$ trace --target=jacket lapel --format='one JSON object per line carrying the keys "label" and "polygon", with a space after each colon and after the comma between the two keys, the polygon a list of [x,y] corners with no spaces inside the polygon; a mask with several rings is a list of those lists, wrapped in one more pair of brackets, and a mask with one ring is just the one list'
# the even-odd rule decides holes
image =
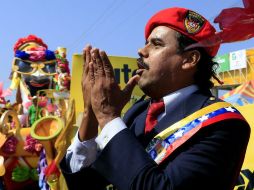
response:
{"label": "jacket lapel", "polygon": [[133,106],[125,115],[123,119],[125,123],[130,129],[130,130],[134,132],[134,133],[137,137],[144,133],[145,122],[147,111],[148,106],[150,102],[150,99],[146,99],[148,100],[143,101],[133,105]]}
{"label": "jacket lapel", "polygon": [[139,115],[136,119],[135,126],[137,127],[134,127],[134,132],[137,137],[139,137],[144,134],[145,126],[145,122],[147,113],[147,109]]}

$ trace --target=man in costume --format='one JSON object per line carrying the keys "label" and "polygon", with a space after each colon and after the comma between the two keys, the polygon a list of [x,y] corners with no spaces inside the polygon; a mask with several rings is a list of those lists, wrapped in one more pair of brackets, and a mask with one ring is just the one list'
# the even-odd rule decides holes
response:
{"label": "man in costume", "polygon": [[[137,74],[130,79],[125,89],[121,90],[114,79],[113,69],[105,52],[88,46],[84,50],[84,67],[82,85],[85,105],[82,123],[76,136],[65,157],[60,164],[70,190],[75,189],[103,189],[110,183],[119,190],[149,190],[185,190],[189,189],[202,190],[229,190],[233,188],[243,161],[250,133],[250,129],[248,124],[240,113],[232,106],[213,97],[209,90],[214,86],[210,79],[215,76],[214,68],[216,64],[212,60],[217,53],[220,45],[189,47],[214,35],[216,31],[212,25],[202,16],[191,10],[176,7],[160,11],[150,18],[146,26],[145,31],[146,45],[139,50],[138,68]],[[120,117],[121,110],[129,99],[133,88],[137,84],[150,99],[138,101],[126,114],[122,120]],[[98,124],[101,130],[99,134],[97,128]]]}

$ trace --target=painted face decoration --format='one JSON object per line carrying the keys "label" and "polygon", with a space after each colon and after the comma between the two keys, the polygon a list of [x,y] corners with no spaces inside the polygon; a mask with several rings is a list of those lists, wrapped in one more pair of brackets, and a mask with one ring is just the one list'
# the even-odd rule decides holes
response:
{"label": "painted face decoration", "polygon": [[52,85],[53,76],[56,74],[56,70],[57,64],[56,57],[54,52],[47,49],[47,45],[39,38],[33,35],[29,35],[28,37],[19,39],[15,45],[14,50],[15,56],[12,63],[12,71],[20,76],[20,81],[23,85],[27,94],[27,96],[35,96],[38,90],[48,89],[53,88]]}

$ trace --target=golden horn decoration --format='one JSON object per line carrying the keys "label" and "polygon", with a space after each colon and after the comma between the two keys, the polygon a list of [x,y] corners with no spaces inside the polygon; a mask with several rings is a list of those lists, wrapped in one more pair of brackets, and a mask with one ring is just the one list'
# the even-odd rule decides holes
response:
{"label": "golden horn decoration", "polygon": [[47,157],[47,162],[50,164],[52,160],[54,160],[56,152],[54,150],[54,145],[56,138],[61,132],[63,128],[64,124],[61,118],[54,116],[47,116],[42,118],[41,118],[34,123],[31,128],[31,133],[30,133],[33,138],[39,140],[45,149]]}
{"label": "golden horn decoration", "polygon": [[40,141],[45,141],[53,139],[58,136],[63,128],[63,122],[59,117],[53,116],[48,116],[41,118],[34,123],[31,128],[31,136],[36,139]]}

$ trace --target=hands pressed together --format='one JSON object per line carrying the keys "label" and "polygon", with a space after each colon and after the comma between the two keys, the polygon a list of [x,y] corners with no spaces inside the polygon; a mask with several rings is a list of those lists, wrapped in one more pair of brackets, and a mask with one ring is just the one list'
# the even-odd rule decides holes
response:
{"label": "hands pressed together", "polygon": [[85,140],[96,136],[98,131],[97,132],[98,123],[101,129],[110,121],[120,116],[123,108],[130,99],[132,91],[136,84],[139,76],[136,75],[129,80],[125,88],[122,91],[119,86],[116,82],[114,76],[114,71],[112,66],[106,53],[96,48],[92,48],[89,44],[83,49],[84,60],[82,82],[82,88],[84,103],[84,114],[82,124],[79,131],[79,135],[81,140]]}

